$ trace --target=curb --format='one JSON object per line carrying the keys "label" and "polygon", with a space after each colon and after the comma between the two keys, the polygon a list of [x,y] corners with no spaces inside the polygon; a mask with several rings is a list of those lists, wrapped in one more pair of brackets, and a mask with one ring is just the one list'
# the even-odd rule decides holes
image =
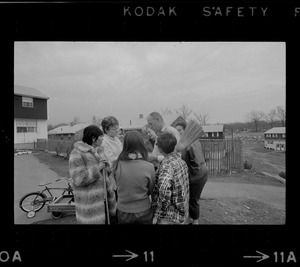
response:
{"label": "curb", "polygon": [[260,172],[265,175],[276,179],[285,184],[286,184],[286,179],[283,178],[278,176],[272,175],[266,172]]}

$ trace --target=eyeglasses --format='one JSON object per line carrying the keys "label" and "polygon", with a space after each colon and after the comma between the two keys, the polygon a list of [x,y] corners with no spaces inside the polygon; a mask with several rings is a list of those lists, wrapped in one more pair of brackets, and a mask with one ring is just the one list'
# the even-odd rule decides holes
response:
{"label": "eyeglasses", "polygon": [[109,128],[109,130],[117,131],[121,128],[118,126],[114,127]]}

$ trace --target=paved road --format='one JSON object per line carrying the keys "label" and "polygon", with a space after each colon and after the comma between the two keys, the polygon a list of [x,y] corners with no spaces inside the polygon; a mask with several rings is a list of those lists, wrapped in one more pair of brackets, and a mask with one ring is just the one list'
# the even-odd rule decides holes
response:
{"label": "paved road", "polygon": [[[25,213],[18,206],[19,199],[28,192],[36,191],[40,191],[39,183],[45,181],[53,180],[60,178],[54,171],[50,170],[48,166],[39,162],[39,160],[32,155],[28,154],[15,156],[14,179],[14,190],[15,224],[30,224],[34,222],[51,218],[51,214],[47,212],[47,207],[45,206],[41,211],[37,212],[35,217],[31,219],[27,218]],[[203,190],[201,198],[216,198],[225,197],[234,198],[241,197],[258,200],[280,210],[285,210],[285,199],[286,194],[285,187],[280,187],[268,185],[248,184],[243,183],[225,182],[208,181]],[[65,185],[63,181],[57,185]]]}
{"label": "paved road", "polygon": [[[26,213],[22,211],[19,207],[19,201],[21,197],[28,193],[36,191],[40,191],[42,188],[38,186],[39,183],[47,181],[54,181],[60,177],[46,165],[42,163],[31,154],[25,154],[21,155],[14,156],[14,220],[15,224],[30,224],[36,221],[38,221],[51,218],[51,213],[48,214],[46,204],[43,209],[37,212],[34,218],[27,218]],[[55,186],[65,186],[65,182],[55,182]]]}

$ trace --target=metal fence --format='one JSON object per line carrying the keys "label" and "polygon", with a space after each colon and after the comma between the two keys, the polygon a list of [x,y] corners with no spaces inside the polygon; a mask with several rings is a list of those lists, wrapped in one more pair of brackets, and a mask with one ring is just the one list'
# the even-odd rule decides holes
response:
{"label": "metal fence", "polygon": [[243,170],[243,160],[242,141],[237,139],[200,139],[202,146],[207,166],[210,174],[216,174],[222,172],[230,172],[234,170]]}

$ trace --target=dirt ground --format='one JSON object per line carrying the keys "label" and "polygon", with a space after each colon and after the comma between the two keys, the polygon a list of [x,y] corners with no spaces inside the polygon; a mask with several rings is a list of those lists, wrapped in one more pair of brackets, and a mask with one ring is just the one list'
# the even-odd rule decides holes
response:
{"label": "dirt ground", "polygon": [[[285,208],[279,209],[265,202],[254,199],[250,199],[242,196],[232,197],[223,196],[214,198],[206,197],[203,192],[203,196],[200,200],[200,216],[199,223],[202,224],[263,224],[285,224]],[[260,155],[260,164],[256,165],[253,170],[236,173],[232,173],[231,175],[221,175],[209,177],[209,181],[212,185],[214,183],[249,184],[253,184],[273,186],[274,188],[281,187],[285,188],[285,184],[278,180],[270,176],[263,175],[261,171],[266,169],[262,165],[267,165],[269,169],[267,171],[270,173],[278,173],[276,168],[271,169],[272,165],[268,164],[269,157],[267,160],[263,160],[262,154],[268,155],[268,153],[261,153],[259,149],[254,147],[252,150],[248,148],[246,157],[252,154],[252,158],[258,157],[255,153]],[[68,160],[58,156],[41,151],[32,154],[39,159],[39,161],[47,165],[60,176],[65,177],[69,177],[68,168]],[[75,215],[67,215],[67,214],[58,219],[53,219],[35,222],[35,224],[76,224],[76,220]],[[278,162],[282,165],[282,154],[280,154]],[[277,164],[273,164],[279,169],[282,168]]]}
{"label": "dirt ground", "polygon": [[251,163],[253,167],[251,168],[259,172],[265,172],[274,176],[279,175],[280,171],[286,172],[286,156],[285,152],[281,151],[276,151],[264,148],[263,141],[259,142],[251,142],[243,141],[243,160]]}
{"label": "dirt ground", "polygon": [[[255,200],[239,198],[231,199],[233,198],[220,198],[216,199],[200,199],[200,215],[199,224],[208,224],[212,225],[231,224],[266,225],[279,225],[285,223],[285,211],[273,208],[266,204]],[[76,224],[76,219],[74,214],[66,214],[58,219],[53,219],[35,222],[34,224]]]}
{"label": "dirt ground", "polygon": [[219,199],[207,200],[209,199],[200,200],[200,211],[201,209],[199,224],[241,224],[260,225],[258,224],[270,225],[285,224],[285,211],[273,208],[266,204],[256,200],[244,198],[217,198]]}

